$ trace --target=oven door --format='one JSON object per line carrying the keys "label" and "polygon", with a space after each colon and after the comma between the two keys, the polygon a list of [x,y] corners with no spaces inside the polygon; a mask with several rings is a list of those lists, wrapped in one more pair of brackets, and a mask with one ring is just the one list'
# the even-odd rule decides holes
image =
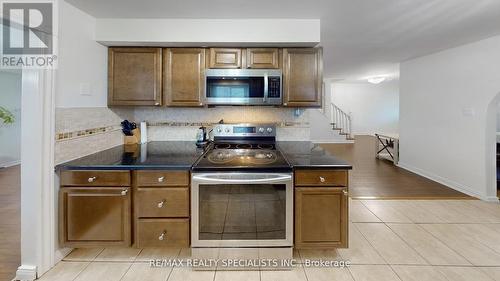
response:
{"label": "oven door", "polygon": [[192,180],[191,204],[192,208],[191,217],[191,241],[192,247],[284,247],[293,246],[293,185],[291,173],[193,173]]}

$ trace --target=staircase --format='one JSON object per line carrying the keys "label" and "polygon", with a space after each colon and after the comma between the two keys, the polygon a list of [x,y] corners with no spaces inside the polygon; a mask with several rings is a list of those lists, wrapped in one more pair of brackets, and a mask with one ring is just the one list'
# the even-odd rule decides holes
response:
{"label": "staircase", "polygon": [[338,131],[339,135],[341,135],[345,136],[346,140],[353,141],[354,141],[354,137],[352,135],[352,121],[351,114],[348,114],[333,103],[330,104],[331,108],[330,112],[331,116],[331,121],[332,129]]}

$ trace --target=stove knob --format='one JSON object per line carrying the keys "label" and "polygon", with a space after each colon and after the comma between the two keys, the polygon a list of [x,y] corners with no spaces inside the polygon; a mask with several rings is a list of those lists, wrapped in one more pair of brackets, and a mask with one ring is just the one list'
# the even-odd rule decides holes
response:
{"label": "stove knob", "polygon": [[229,127],[228,129],[227,127],[225,130],[226,133],[229,133],[230,131]]}
{"label": "stove knob", "polygon": [[217,130],[218,133],[221,133],[222,131],[221,127],[220,129],[219,127]]}
{"label": "stove knob", "polygon": [[273,130],[270,126],[268,129],[267,127],[267,131],[268,133],[272,133]]}
{"label": "stove knob", "polygon": [[262,127],[258,129],[259,134],[260,133],[264,133],[265,129],[264,131],[264,127],[263,129]]}

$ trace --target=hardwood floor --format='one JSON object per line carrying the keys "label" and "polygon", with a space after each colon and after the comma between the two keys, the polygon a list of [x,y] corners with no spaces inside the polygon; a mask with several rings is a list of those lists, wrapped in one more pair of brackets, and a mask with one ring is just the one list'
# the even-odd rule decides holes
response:
{"label": "hardwood floor", "polygon": [[15,277],[15,273],[20,263],[20,166],[15,166],[0,170],[0,280],[11,280]]}
{"label": "hardwood floor", "polygon": [[321,144],[325,149],[337,156],[352,163],[354,168],[350,174],[350,197],[355,198],[407,199],[462,199],[467,198],[472,199],[472,197],[447,187],[443,185],[408,171],[393,165],[391,161],[375,159],[375,137],[369,136],[356,136],[355,144]]}

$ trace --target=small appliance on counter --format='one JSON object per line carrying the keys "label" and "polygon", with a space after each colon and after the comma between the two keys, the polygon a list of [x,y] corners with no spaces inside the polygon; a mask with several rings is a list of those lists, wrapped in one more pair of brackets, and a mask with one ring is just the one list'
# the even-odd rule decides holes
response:
{"label": "small appliance on counter", "polygon": [[196,146],[199,147],[205,147],[209,142],[209,137],[207,132],[207,128],[203,126],[201,126],[198,130],[196,138]]}

